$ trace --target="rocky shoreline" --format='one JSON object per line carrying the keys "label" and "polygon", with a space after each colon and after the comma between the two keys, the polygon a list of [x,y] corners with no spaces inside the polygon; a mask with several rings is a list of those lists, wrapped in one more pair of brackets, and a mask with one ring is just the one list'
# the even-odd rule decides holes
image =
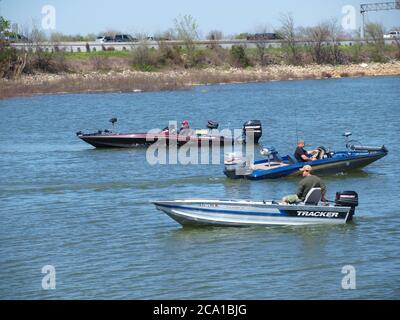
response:
{"label": "rocky shoreline", "polygon": [[244,69],[224,68],[170,70],[155,72],[144,72],[129,70],[98,72],[26,75],[16,80],[0,79],[0,99],[16,97],[49,94],[104,92],[136,92],[170,90],[188,89],[193,86],[213,84],[254,82],[284,80],[320,79],[368,76],[400,76],[400,61],[394,61],[390,63],[368,63],[335,66],[325,65],[291,66],[285,65],[273,65],[262,68],[248,68]]}

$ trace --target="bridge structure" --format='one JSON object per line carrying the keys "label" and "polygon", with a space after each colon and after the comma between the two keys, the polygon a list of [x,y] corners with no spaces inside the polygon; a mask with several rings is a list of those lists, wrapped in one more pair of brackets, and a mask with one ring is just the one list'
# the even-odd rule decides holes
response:
{"label": "bridge structure", "polygon": [[396,0],[396,1],[387,2],[373,3],[361,4],[360,7],[360,12],[362,16],[361,36],[364,40],[365,34],[366,16],[368,12],[378,11],[399,10],[400,10],[400,0]]}

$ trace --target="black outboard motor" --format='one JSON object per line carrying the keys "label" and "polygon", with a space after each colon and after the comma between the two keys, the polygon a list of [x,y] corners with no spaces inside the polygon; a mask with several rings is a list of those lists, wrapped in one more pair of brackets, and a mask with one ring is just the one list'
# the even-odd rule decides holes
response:
{"label": "black outboard motor", "polygon": [[219,123],[211,120],[209,120],[207,124],[207,128],[210,129],[218,129],[219,125]]}
{"label": "black outboard motor", "polygon": [[355,209],[359,204],[358,194],[354,191],[345,191],[341,192],[337,192],[336,194],[335,203],[336,206],[346,207],[350,207],[351,208],[350,213],[348,220],[351,221],[355,212]]}
{"label": "black outboard motor", "polygon": [[254,139],[254,144],[258,144],[259,141],[262,135],[262,125],[260,120],[251,120],[246,122],[243,126],[243,134],[242,134],[244,143],[245,142],[250,142],[249,138],[253,135]]}

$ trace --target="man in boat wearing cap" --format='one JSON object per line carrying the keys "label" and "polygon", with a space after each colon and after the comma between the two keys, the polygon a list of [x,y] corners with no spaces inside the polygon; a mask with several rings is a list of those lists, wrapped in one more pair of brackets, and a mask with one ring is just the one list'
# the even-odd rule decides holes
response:
{"label": "man in boat wearing cap", "polygon": [[181,127],[179,131],[179,134],[184,135],[186,134],[190,134],[191,132],[190,126],[188,121],[186,120],[184,120],[181,125]]}
{"label": "man in boat wearing cap", "polygon": [[312,168],[310,165],[306,165],[299,170],[302,172],[303,179],[299,183],[298,189],[296,194],[287,196],[282,199],[283,202],[289,204],[299,203],[304,201],[307,195],[312,188],[321,188],[322,192],[322,200],[325,200],[326,189],[325,185],[320,178],[312,174]]}
{"label": "man in boat wearing cap", "polygon": [[[299,140],[298,143],[297,147],[294,154],[295,157],[298,162],[305,162],[317,160],[316,154],[317,155],[319,151],[317,150],[306,151],[304,148],[305,146],[305,141],[303,140]],[[309,156],[312,155],[312,157]]]}

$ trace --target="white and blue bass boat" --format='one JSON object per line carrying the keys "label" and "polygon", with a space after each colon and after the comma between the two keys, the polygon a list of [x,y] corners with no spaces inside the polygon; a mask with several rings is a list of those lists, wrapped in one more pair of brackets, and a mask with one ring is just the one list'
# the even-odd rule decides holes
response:
{"label": "white and blue bass boat", "polygon": [[[306,162],[299,162],[289,155],[281,157],[274,148],[266,149],[261,150],[261,154],[267,158],[252,163],[248,158],[235,154],[230,154],[225,157],[224,166],[224,174],[228,177],[234,179],[240,179],[240,178],[252,180],[273,179],[302,174],[299,170],[305,165],[311,165],[314,173],[334,174],[362,168],[384,157],[389,153],[385,146],[378,147],[366,146],[360,145],[353,141],[347,141],[346,146],[347,150],[341,151],[331,151],[324,147],[319,147],[318,150],[317,160]],[[347,139],[352,133],[345,133],[344,135]]]}
{"label": "white and blue bass boat", "polygon": [[188,226],[192,227],[205,226],[221,226],[244,227],[255,226],[288,225],[331,224],[344,224],[352,220],[355,210],[358,205],[358,196],[356,192],[352,191],[340,192],[336,194],[336,200],[333,202],[321,202],[321,189],[314,187],[309,193],[303,203],[290,205],[274,201],[226,200],[190,200],[154,201],[153,203],[157,209],[162,211],[184,227]]}

